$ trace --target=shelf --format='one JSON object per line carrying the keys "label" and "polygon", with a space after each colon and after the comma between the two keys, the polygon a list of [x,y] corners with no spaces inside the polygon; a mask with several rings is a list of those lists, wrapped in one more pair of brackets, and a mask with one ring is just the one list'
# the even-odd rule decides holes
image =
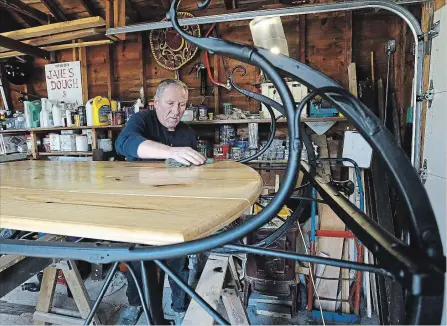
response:
{"label": "shelf", "polygon": [[276,164],[286,164],[289,162],[286,160],[253,160],[249,162],[246,162],[249,164],[254,163],[258,164],[260,163],[267,164],[265,163]]}
{"label": "shelf", "polygon": [[58,151],[54,151],[52,152],[39,152],[38,155],[41,156],[92,156],[93,154],[93,152],[92,151],[86,152],[70,152]]}
{"label": "shelf", "polygon": [[7,130],[0,130],[0,134],[13,133],[24,133],[29,132],[29,129],[9,129]]}
{"label": "shelf", "polygon": [[[194,125],[201,125],[201,124],[205,125],[220,124],[237,124],[260,123],[271,123],[271,119],[241,119],[237,120],[211,120],[197,121],[199,120],[191,121],[183,121],[187,124]],[[346,117],[340,117],[335,117],[305,117],[301,118],[301,122],[329,122],[331,121],[335,122],[342,121],[347,121]],[[287,123],[287,119],[281,117],[276,123]]]}
{"label": "shelf", "polygon": [[65,130],[72,130],[93,129],[120,129],[124,128],[124,125],[110,125],[106,126],[85,126],[75,127],[77,126],[69,127],[60,127],[40,128],[36,128],[16,129],[2,130],[0,133],[11,133],[32,132],[47,132]]}

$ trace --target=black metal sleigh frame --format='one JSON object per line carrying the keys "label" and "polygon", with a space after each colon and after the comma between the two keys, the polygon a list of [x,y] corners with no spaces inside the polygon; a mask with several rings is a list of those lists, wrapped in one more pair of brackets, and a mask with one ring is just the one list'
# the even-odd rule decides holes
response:
{"label": "black metal sleigh frame", "polygon": [[[205,238],[178,244],[162,246],[140,246],[128,244],[72,243],[44,243],[22,240],[0,240],[0,253],[42,257],[84,260],[95,264],[114,263],[90,314],[85,323],[89,324],[112,279],[120,261],[141,261],[142,285],[136,280],[134,271],[130,267],[130,272],[135,278],[148,322],[155,324],[165,323],[162,316],[160,299],[157,295],[159,287],[155,270],[155,263],[221,324],[229,323],[220,315],[170,269],[166,265],[163,260],[212,250],[216,248],[252,254],[273,256],[382,274],[401,283],[406,292],[406,324],[439,324],[442,317],[446,263],[443,253],[441,240],[434,214],[424,187],[406,155],[397,145],[392,135],[366,106],[335,82],[323,74],[286,56],[274,54],[265,49],[238,44],[215,38],[198,38],[185,33],[177,22],[176,9],[181,0],[174,0],[167,15],[176,30],[187,41],[212,54],[220,54],[259,67],[275,85],[283,104],[273,103],[261,97],[257,99],[282,111],[287,118],[290,143],[289,159],[283,184],[270,203],[259,213],[240,225]],[[335,105],[355,126],[385,164],[407,209],[411,224],[411,246],[404,243],[390,234],[343,196],[329,183],[325,182],[315,171],[311,162],[300,162],[302,137],[300,137],[300,112],[315,95],[321,96]],[[262,246],[249,246],[237,244],[243,237],[264,225],[274,217],[295,188],[298,172],[300,168],[325,201],[378,260],[378,265],[366,264],[272,250]],[[289,77],[307,86],[311,91],[296,110],[292,97],[283,77]],[[199,3],[199,7],[206,8],[210,0]],[[152,277],[145,277],[149,272]]]}

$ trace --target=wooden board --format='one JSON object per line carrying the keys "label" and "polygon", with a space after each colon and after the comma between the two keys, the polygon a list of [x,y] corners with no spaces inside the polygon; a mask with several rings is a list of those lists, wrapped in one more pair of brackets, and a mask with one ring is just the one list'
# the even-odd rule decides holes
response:
{"label": "wooden board", "polygon": [[354,63],[350,63],[348,67],[349,88],[349,91],[356,97],[358,97],[357,78],[356,65],[355,63]]}
{"label": "wooden board", "polygon": [[[197,294],[199,294],[212,308],[216,309],[219,302],[222,289],[228,265],[228,255],[223,255],[211,254],[208,259],[203,271],[196,289]],[[184,319],[182,325],[213,325],[213,319],[196,301],[192,300],[189,306]]]}
{"label": "wooden board", "polygon": [[[337,297],[338,283],[338,278],[340,274],[340,268],[332,266],[326,266],[322,275],[322,277],[329,278],[336,278],[337,280],[331,280],[321,279],[317,287],[317,290],[320,297],[332,298],[334,299]],[[331,208],[327,205],[319,203],[318,206],[318,213],[320,220],[320,230],[345,230],[345,225]],[[317,244],[317,248],[323,253],[329,255],[330,258],[338,259],[342,259],[343,243],[343,239],[337,238],[318,237]],[[326,135],[317,136],[312,134],[312,141],[319,146],[319,157],[329,157],[326,138]],[[335,311],[335,301],[330,301],[320,300],[322,309],[328,311]],[[330,169],[329,162],[324,162],[321,168],[317,168],[317,172],[328,177],[330,176]],[[318,300],[316,300],[315,307],[319,307]]]}
{"label": "wooden board", "polygon": [[84,18],[72,21],[50,24],[20,30],[9,32],[1,33],[0,35],[11,38],[17,40],[29,39],[32,38],[47,35],[72,31],[88,28],[96,27],[105,26],[105,21],[100,17],[90,17],[88,18]]}
{"label": "wooden board", "polygon": [[0,166],[0,183],[2,195],[0,201],[0,227],[107,240],[149,244],[163,244],[180,242],[202,237],[210,234],[233,221],[255,202],[262,189],[262,182],[258,173],[249,167],[239,163],[228,161],[198,167],[178,168],[166,168],[164,163],[95,162],[70,162],[25,161],[4,164]]}
{"label": "wooden board", "polygon": [[[68,41],[91,36],[97,35],[105,32],[105,29],[97,28],[90,28],[82,30],[69,32],[50,35],[23,41],[23,43],[30,44],[30,45],[39,46],[51,44]],[[0,46],[0,52],[5,52],[10,50]]]}
{"label": "wooden board", "polygon": [[249,325],[248,317],[240,299],[237,292],[233,288],[223,289],[222,295],[222,299],[224,306],[229,318],[231,325]]}

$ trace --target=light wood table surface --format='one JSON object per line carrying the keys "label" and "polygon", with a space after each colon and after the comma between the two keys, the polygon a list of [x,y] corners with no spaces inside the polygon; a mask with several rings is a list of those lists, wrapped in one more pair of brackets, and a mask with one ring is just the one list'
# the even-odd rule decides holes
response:
{"label": "light wood table surface", "polygon": [[197,167],[168,168],[162,163],[100,162],[73,162],[23,161],[0,164],[0,227],[30,231],[107,240],[155,245],[177,243],[207,236],[232,222],[253,204],[260,194],[262,187],[261,177],[256,171],[245,165],[230,161],[221,162]]}

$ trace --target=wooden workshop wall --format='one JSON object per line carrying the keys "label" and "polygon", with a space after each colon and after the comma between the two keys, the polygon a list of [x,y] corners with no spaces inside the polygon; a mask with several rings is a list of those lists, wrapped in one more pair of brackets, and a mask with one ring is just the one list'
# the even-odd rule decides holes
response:
{"label": "wooden workshop wall", "polygon": [[[401,19],[385,12],[351,12],[285,17],[283,21],[291,57],[300,60],[321,71],[348,88],[347,66],[351,61],[357,63],[357,80],[361,81],[371,77],[370,51],[374,51],[375,61],[375,79],[386,77],[386,60],[385,45],[387,40],[396,38],[397,50],[394,56],[393,85],[397,92],[398,106],[403,118],[411,96],[411,82],[413,75],[412,37]],[[140,95],[140,88],[144,85],[146,98],[150,98],[154,95],[156,86],[161,80],[174,77],[174,73],[159,66],[152,57],[148,33],[128,34],[125,41],[113,44],[86,48],[87,64],[88,94],[89,98],[99,95],[106,96],[111,95],[122,100],[134,100]],[[180,78],[191,88],[190,99],[193,104],[199,104],[203,100],[209,107],[214,107],[214,89],[207,79],[207,93],[205,99],[199,96],[199,82],[194,71],[190,72],[194,64],[203,61],[203,53],[198,52],[192,61],[179,70]],[[252,40],[247,21],[217,24],[218,36],[228,40],[252,45]],[[219,103],[230,102],[236,107],[253,112],[259,111],[259,105],[256,101],[250,100],[235,91],[228,91],[219,87]],[[31,82],[27,90],[41,96],[46,96],[44,69],[45,61],[40,59],[35,60],[36,71]],[[220,82],[226,81],[226,75],[238,62],[232,59],[210,56],[210,61],[213,69],[217,67]],[[241,86],[252,90],[258,75],[258,70],[248,65],[247,75],[243,76],[239,73],[235,73],[235,80]],[[70,61],[76,58],[72,49],[58,52],[57,57],[58,62]],[[22,109],[23,105],[16,100],[21,96],[16,93],[10,93],[15,108]],[[202,34],[210,27],[206,25],[202,27]],[[12,86],[19,90],[25,87]]]}

